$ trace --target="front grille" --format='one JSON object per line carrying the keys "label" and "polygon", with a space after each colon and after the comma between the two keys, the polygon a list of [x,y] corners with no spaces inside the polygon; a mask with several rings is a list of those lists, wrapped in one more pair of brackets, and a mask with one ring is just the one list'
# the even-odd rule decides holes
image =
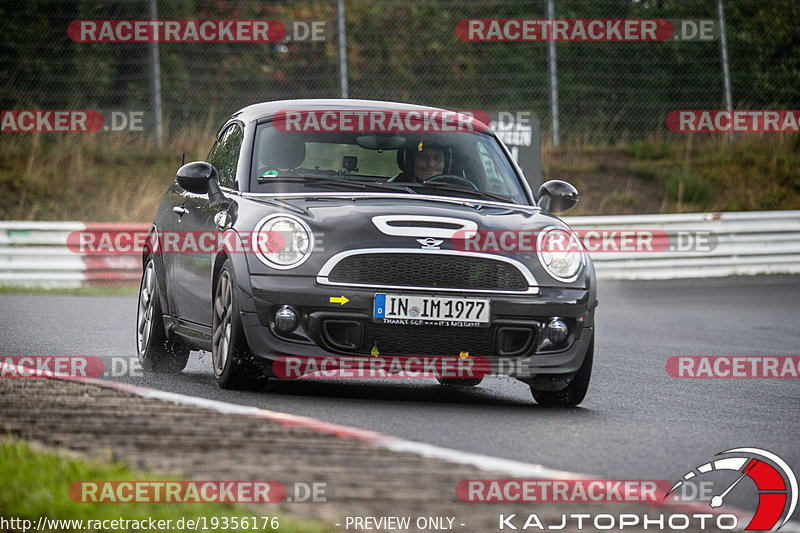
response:
{"label": "front grille", "polygon": [[432,356],[456,356],[462,351],[468,351],[471,355],[486,356],[494,355],[494,327],[482,328],[470,328],[447,326],[401,326],[376,323],[369,321],[362,321],[363,330],[361,343],[355,353],[369,355],[373,346],[377,345],[379,352],[387,356],[401,355]]}
{"label": "front grille", "polygon": [[524,291],[528,289],[528,284],[522,273],[512,264],[492,259],[444,254],[412,254],[379,253],[348,256],[343,259],[333,268],[328,277],[330,282],[417,287],[434,287],[481,290]]}
{"label": "front grille", "polygon": [[366,319],[340,317],[334,314],[321,319],[319,333],[324,347],[338,353],[365,355],[371,354],[373,346],[377,346],[379,353],[385,356],[454,356],[464,352],[482,357],[501,356],[513,357],[529,355],[538,345],[537,322],[505,322],[486,327],[473,327],[383,324]]}

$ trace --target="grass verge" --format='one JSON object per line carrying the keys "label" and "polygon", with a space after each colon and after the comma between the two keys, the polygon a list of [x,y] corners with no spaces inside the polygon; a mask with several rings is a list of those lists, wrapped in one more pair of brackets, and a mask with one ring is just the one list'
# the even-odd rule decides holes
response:
{"label": "grass verge", "polygon": [[[0,493],[0,513],[5,519],[14,518],[31,521],[33,527],[37,526],[40,516],[54,520],[83,520],[82,527],[62,523],[60,528],[47,527],[47,531],[75,532],[98,531],[128,531],[128,529],[115,529],[111,520],[171,520],[174,525],[181,519],[236,517],[246,517],[251,524],[252,517],[258,517],[256,530],[248,527],[237,531],[275,531],[269,526],[263,529],[261,516],[274,513],[256,513],[240,505],[206,503],[202,504],[110,503],[94,504],[74,502],[69,495],[69,489],[73,482],[84,480],[100,481],[133,480],[165,481],[174,479],[151,473],[143,474],[132,471],[123,463],[87,459],[68,453],[59,453],[33,446],[23,440],[0,440],[0,477],[3,481],[3,489]],[[293,533],[326,533],[334,530],[322,524],[311,521],[291,519],[280,516],[278,531]],[[88,520],[108,521],[103,528],[85,528]],[[5,524],[4,530],[23,531]]]}
{"label": "grass verge", "polygon": [[106,287],[98,286],[74,288],[48,288],[32,287],[10,286],[0,286],[0,295],[9,294],[32,294],[55,295],[88,296],[118,297],[131,296],[137,296],[139,289],[138,284],[132,284],[129,286],[110,286]]}
{"label": "grass verge", "polygon": [[726,135],[666,134],[609,145],[592,139],[570,139],[557,148],[552,147],[548,139],[543,139],[542,160],[545,179],[561,179],[572,182],[580,191],[581,201],[568,215],[584,215],[800,209],[800,134],[763,134],[739,134],[732,145]]}

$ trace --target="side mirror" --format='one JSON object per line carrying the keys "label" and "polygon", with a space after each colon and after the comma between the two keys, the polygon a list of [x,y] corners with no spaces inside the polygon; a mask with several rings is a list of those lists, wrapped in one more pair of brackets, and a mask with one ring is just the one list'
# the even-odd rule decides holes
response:
{"label": "side mirror", "polygon": [[[210,188],[218,184],[218,173],[214,166],[206,162],[199,161],[186,164],[181,167],[177,172],[176,179],[178,184],[185,189],[190,192],[198,194],[204,194],[208,192]],[[214,185],[209,185],[212,180]]]}
{"label": "side mirror", "polygon": [[543,184],[538,191],[538,205],[543,209],[552,212],[561,212],[569,210],[577,204],[578,200],[578,191],[574,186],[564,181],[558,180],[550,180]]}

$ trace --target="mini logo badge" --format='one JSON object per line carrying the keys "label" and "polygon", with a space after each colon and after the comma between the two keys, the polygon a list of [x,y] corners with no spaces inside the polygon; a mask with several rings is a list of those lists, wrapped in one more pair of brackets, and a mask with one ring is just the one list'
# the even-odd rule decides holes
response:
{"label": "mini logo badge", "polygon": [[437,239],[436,239],[430,237],[426,238],[415,239],[421,244],[422,249],[431,249],[438,250],[440,245],[445,241]]}

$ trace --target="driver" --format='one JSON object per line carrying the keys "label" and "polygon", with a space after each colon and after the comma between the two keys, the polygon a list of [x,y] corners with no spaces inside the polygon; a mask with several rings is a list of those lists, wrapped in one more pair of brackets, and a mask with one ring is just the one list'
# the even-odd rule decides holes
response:
{"label": "driver", "polygon": [[448,165],[448,159],[452,157],[449,149],[437,143],[419,141],[419,143],[407,146],[398,154],[398,162],[404,171],[391,180],[395,182],[420,183],[435,176],[445,173],[445,169]]}
{"label": "driver", "polygon": [[445,161],[444,152],[439,147],[433,146],[413,153],[413,161],[412,170],[414,178],[419,182],[423,182],[431,177],[439,175],[443,173]]}

